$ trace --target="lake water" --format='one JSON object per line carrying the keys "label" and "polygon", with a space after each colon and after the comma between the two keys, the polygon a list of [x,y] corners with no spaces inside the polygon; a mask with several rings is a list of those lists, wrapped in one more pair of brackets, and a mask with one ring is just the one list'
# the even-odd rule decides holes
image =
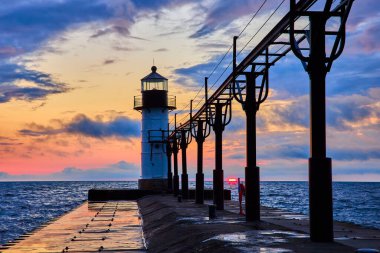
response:
{"label": "lake water", "polygon": [[[66,212],[71,210],[87,199],[87,193],[90,188],[137,188],[137,182],[0,182],[0,244],[10,241],[27,232],[29,232],[50,220],[61,215]],[[334,197],[334,220],[350,222],[361,225],[380,229],[380,183],[356,183],[336,182],[333,185]],[[308,186],[307,182],[261,182],[261,201],[263,205],[273,207],[281,208],[285,210],[306,214],[308,213]],[[226,184],[225,188],[232,190],[232,198],[237,200],[237,192],[236,185],[230,184]],[[206,181],[206,188],[212,188],[212,183]],[[190,182],[190,187],[194,188],[194,182]]]}

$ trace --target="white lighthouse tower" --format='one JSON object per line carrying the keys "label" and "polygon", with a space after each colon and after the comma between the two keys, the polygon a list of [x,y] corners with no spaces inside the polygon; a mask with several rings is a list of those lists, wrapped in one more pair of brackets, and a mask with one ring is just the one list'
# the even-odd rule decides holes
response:
{"label": "white lighthouse tower", "polygon": [[166,146],[165,142],[167,138],[168,130],[168,112],[176,108],[176,101],[174,96],[168,96],[168,79],[157,73],[157,67],[152,65],[151,70],[152,72],[141,80],[141,96],[134,96],[134,109],[140,111],[142,114],[142,129],[141,152],[141,179],[139,179],[139,189],[148,190],[162,190],[167,189],[167,175],[168,167],[167,163]]}

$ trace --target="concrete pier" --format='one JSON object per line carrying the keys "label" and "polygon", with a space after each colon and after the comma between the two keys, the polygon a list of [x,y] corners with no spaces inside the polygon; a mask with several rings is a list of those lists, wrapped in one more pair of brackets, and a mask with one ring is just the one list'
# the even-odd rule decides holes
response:
{"label": "concrete pier", "polygon": [[209,205],[213,203],[207,200],[205,204],[195,204],[193,200],[183,200],[179,202],[173,196],[160,194],[143,197],[135,201],[129,201],[117,200],[85,203],[70,212],[38,229],[32,233],[21,237],[13,243],[6,244],[0,251],[5,253],[16,252],[127,252],[224,252],[265,252],[269,253],[290,252],[308,252],[312,253],[331,252],[353,253],[360,248],[380,249],[380,230],[370,229],[355,225],[341,222],[334,222],[335,242],[327,243],[319,243],[311,242],[309,234],[309,222],[307,216],[267,207],[261,207],[261,222],[246,222],[245,217],[239,214],[238,202],[225,200],[225,210],[217,210],[215,219],[209,219]]}
{"label": "concrete pier", "polygon": [[245,217],[239,214],[238,202],[232,201],[225,201],[225,210],[217,211],[215,219],[208,219],[208,202],[204,205],[194,204],[192,200],[179,202],[172,197],[156,196],[141,198],[138,202],[144,222],[144,233],[148,246],[149,252],[266,252],[276,253],[283,252],[306,252],[310,253],[333,252],[351,253],[360,248],[380,249],[380,230],[370,229],[347,223],[335,222],[335,242],[327,243],[316,243],[310,241],[308,222],[308,216],[296,214],[277,209],[262,207],[261,211],[262,215],[260,222],[246,222]]}
{"label": "concrete pier", "polygon": [[7,244],[0,248],[0,252],[9,253],[20,253],[24,252],[33,253],[45,253],[80,252],[84,253],[89,252],[145,252],[146,249],[142,234],[142,224],[141,219],[136,201],[111,201],[107,202],[100,202],[90,203],[86,202],[72,211],[38,229],[32,233],[21,237],[14,243]]}

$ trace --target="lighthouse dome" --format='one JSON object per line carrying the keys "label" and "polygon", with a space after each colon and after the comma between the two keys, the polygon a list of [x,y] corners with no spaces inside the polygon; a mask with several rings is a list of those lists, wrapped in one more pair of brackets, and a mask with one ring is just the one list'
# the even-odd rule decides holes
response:
{"label": "lighthouse dome", "polygon": [[152,72],[148,75],[141,79],[141,91],[157,90],[161,90],[168,91],[168,79],[157,73],[157,68],[156,66],[152,66],[151,69]]}
{"label": "lighthouse dome", "polygon": [[176,108],[176,100],[175,96],[168,96],[168,79],[157,73],[157,67],[152,65],[151,69],[151,73],[141,79],[141,90],[142,96],[134,96],[134,109],[139,111],[144,109],[159,108],[163,108],[167,109],[172,110]]}

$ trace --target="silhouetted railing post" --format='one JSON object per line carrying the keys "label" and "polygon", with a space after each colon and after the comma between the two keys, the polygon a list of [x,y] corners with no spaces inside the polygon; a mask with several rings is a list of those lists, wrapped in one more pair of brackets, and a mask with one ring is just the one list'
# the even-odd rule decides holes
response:
{"label": "silhouetted railing post", "polygon": [[216,103],[215,108],[215,123],[213,128],[215,135],[215,168],[213,171],[213,175],[214,197],[214,201],[216,205],[217,210],[224,210],[224,175],[222,163],[223,158],[222,155],[222,135],[224,130],[224,126],[222,124],[222,112],[223,104]]}
{"label": "silhouetted railing post", "polygon": [[202,130],[204,122],[200,120],[198,120],[197,125],[197,135],[196,139],[197,145],[197,163],[196,184],[196,191],[195,202],[199,204],[203,204],[204,202],[204,183],[203,162],[203,144],[205,139],[203,135],[203,131]]}
{"label": "silhouetted railing post", "polygon": [[168,192],[172,192],[173,190],[173,177],[171,167],[171,163],[172,151],[173,153],[172,149],[169,138],[166,144],[166,150],[168,166],[167,177],[168,188]]}
{"label": "silhouetted railing post", "polygon": [[246,193],[246,220],[251,221],[256,221],[260,220],[260,169],[257,165],[256,138],[256,95],[255,93],[256,79],[254,76],[247,77],[246,93],[247,91],[245,107],[246,121],[246,157],[245,177]]}
{"label": "silhouetted railing post", "polygon": [[310,59],[308,69],[310,80],[310,107],[311,155],[309,159],[309,183],[310,215],[311,238],[319,240],[326,241],[333,241],[333,214],[332,191],[332,169],[331,158],[326,158],[326,140],[325,91],[325,79],[327,73],[325,63],[326,54],[325,53],[325,15],[315,15],[310,17]]}
{"label": "silhouetted railing post", "polygon": [[[214,202],[217,210],[224,210],[224,175],[222,163],[223,158],[222,155],[222,136],[225,126],[229,124],[231,120],[232,112],[231,105],[232,95],[229,95],[228,98],[218,98],[215,102],[211,104],[207,104],[208,108],[206,111],[208,115],[207,120],[208,124],[212,127],[215,134],[215,168],[213,171],[213,188]],[[205,87],[207,91],[207,86],[205,86]]]}
{"label": "silhouetted railing post", "polygon": [[182,187],[181,194],[184,199],[188,199],[189,195],[188,181],[187,164],[186,150],[188,146],[188,145],[191,141],[191,135],[189,131],[185,129],[181,129],[181,138],[180,145],[182,153],[182,172],[181,179]]}
{"label": "silhouetted railing post", "polygon": [[[260,170],[257,164],[256,137],[256,114],[259,109],[260,104],[264,102],[267,98],[269,89],[268,87],[269,79],[268,74],[270,65],[268,55],[268,49],[265,50],[265,62],[261,62],[259,66],[264,66],[263,70],[257,72],[255,63],[252,63],[251,72],[237,73],[236,68],[236,41],[238,37],[234,36],[233,43],[233,90],[234,98],[240,103],[241,103],[246,115],[246,161],[245,174],[246,202],[245,200],[246,218],[247,221],[260,221]],[[258,87],[255,80],[262,75],[261,83]],[[236,80],[239,75],[244,75],[246,81]],[[240,87],[240,82],[246,83],[244,88]],[[244,89],[245,94],[242,93]],[[258,89],[258,96],[256,93]]]}
{"label": "silhouetted railing post", "polygon": [[178,152],[177,141],[175,138],[173,141],[173,150],[174,164],[174,168],[173,185],[173,190],[174,196],[178,196],[179,190],[179,183],[178,166]]}
{"label": "silhouetted railing post", "polygon": [[[210,134],[210,127],[207,123],[205,118],[199,118],[195,121],[193,120],[192,113],[193,108],[192,104],[193,102],[191,99],[190,104],[190,133],[195,139],[197,143],[197,163],[196,184],[195,203],[200,204],[204,204],[204,184],[203,161],[203,144],[205,140]],[[205,87],[207,87],[207,82],[208,78],[206,76],[205,81]],[[207,105],[207,95],[205,95],[205,100]]]}
{"label": "silhouetted railing post", "polygon": [[170,125],[168,122],[168,127],[166,133],[167,133],[165,136],[165,131],[163,131],[163,138],[167,139],[166,140],[166,145],[167,163],[168,167],[167,168],[167,189],[170,194],[173,190],[173,178],[172,169],[171,164],[172,166],[171,159],[173,151],[173,143],[171,138],[170,137]]}
{"label": "silhouetted railing post", "polygon": [[[309,159],[309,201],[310,223],[310,237],[312,241],[321,242],[328,242],[333,241],[333,212],[332,189],[332,167],[331,158],[326,158],[326,110],[325,87],[325,80],[327,73],[330,69],[333,61],[339,57],[343,50],[345,38],[345,23],[352,5],[353,0],[340,3],[334,10],[331,10],[332,0],[327,0],[323,11],[317,11],[296,13],[295,8],[295,1],[292,0],[290,5],[292,16],[289,29],[291,46],[293,52],[303,63],[310,79],[310,147],[311,156]],[[309,56],[304,56],[299,49],[299,45],[295,42],[295,35],[298,31],[294,29],[295,15],[305,16],[309,16],[310,22],[310,34],[308,38],[309,46]],[[326,22],[331,17],[340,17],[341,23],[337,32],[326,31]],[[336,35],[334,44],[331,50],[330,56],[326,57],[325,35]]]}
{"label": "silhouetted railing post", "polygon": [[175,116],[175,125],[173,141],[173,151],[174,163],[174,167],[173,186],[173,192],[174,196],[178,196],[179,192],[179,184],[178,165],[178,142],[177,137],[176,118],[176,113]]}

